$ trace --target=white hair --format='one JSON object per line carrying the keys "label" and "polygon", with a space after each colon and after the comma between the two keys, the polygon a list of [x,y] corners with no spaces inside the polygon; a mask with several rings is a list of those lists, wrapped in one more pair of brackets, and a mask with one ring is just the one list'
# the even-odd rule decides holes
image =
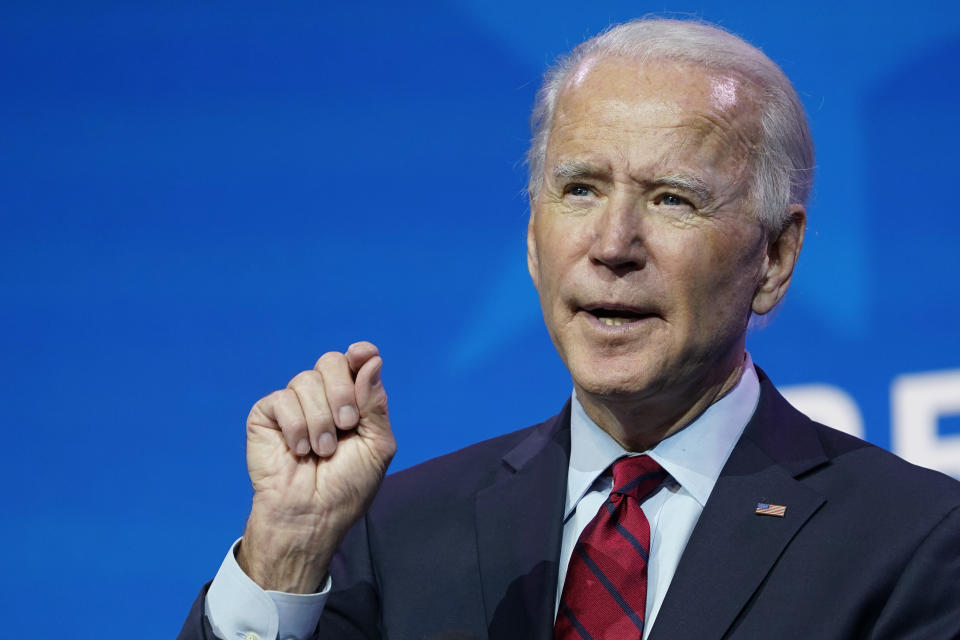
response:
{"label": "white hair", "polygon": [[752,181],[748,195],[759,221],[771,230],[780,230],[788,221],[789,204],[806,204],[812,186],[814,155],[812,140],[803,107],[790,81],[778,66],[757,48],[717,26],[689,20],[642,18],[612,27],[578,46],[548,70],[536,98],[531,119],[532,139],[527,158],[529,169],[528,191],[534,200],[542,187],[547,146],[558,97],[570,74],[586,60],[601,57],[622,57],[642,63],[663,60],[697,65],[709,71],[739,74],[752,82],[761,111],[759,127],[760,137],[751,158]]}

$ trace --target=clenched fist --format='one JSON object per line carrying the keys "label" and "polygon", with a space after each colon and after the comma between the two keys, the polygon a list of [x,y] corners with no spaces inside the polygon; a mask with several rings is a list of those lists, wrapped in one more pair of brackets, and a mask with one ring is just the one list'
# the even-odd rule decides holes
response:
{"label": "clenched fist", "polygon": [[389,424],[386,394],[380,378],[382,361],[375,346],[368,342],[352,343],[345,353],[329,352],[320,357],[313,370],[301,372],[292,379],[286,389],[275,391],[254,404],[247,421],[247,464],[254,491],[253,504],[237,559],[246,573],[264,589],[301,593],[315,592],[324,579],[331,557],[349,528],[366,512],[397,448]]}

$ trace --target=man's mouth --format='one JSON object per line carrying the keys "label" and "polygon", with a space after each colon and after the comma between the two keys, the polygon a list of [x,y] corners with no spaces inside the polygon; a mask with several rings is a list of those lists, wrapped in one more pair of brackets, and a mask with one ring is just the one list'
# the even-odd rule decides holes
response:
{"label": "man's mouth", "polygon": [[587,313],[593,316],[603,324],[607,326],[620,326],[636,322],[654,315],[637,308],[630,307],[622,305],[591,305],[581,308]]}

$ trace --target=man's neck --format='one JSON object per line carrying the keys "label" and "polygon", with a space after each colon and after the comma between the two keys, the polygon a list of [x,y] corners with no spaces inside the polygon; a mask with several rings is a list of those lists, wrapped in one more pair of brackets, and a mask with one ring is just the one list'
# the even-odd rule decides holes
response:
{"label": "man's neck", "polygon": [[743,370],[744,360],[742,356],[722,372],[682,387],[675,386],[669,391],[642,398],[609,397],[592,394],[575,385],[578,397],[587,415],[628,451],[640,452],[649,450],[663,440],[691,423],[711,405],[721,398],[737,385]]}

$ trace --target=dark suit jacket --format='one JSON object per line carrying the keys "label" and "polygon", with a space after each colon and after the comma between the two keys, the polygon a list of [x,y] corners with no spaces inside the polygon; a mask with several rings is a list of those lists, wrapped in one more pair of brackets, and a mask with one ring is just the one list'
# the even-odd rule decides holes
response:
{"label": "dark suit jacket", "polygon": [[[790,406],[761,372],[760,405],[728,460],[688,543],[650,635],[651,640],[763,639],[960,638],[960,484],[944,475],[911,465],[883,450],[812,421]],[[569,450],[569,404],[560,415],[538,425],[481,443],[388,477],[369,512],[350,534],[331,568],[335,585],[318,628],[318,638],[432,638],[551,639]],[[180,638],[213,638],[203,619],[202,592]],[[787,506],[783,518],[754,514],[759,501]]]}

